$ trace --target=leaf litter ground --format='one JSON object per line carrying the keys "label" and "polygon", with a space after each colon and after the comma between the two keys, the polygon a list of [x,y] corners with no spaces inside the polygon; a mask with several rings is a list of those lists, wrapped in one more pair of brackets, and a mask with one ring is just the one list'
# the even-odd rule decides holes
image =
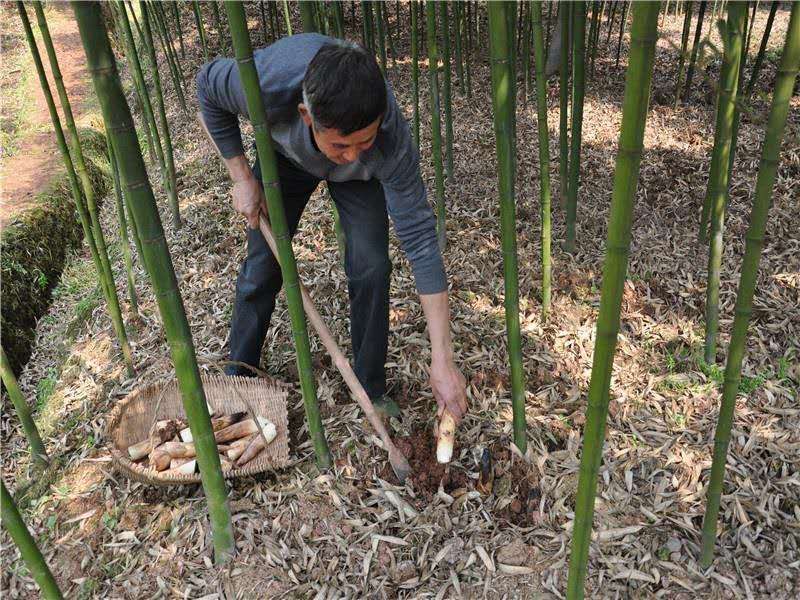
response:
{"label": "leaf litter ground", "polygon": [[[36,350],[20,380],[27,397],[37,401],[39,426],[58,465],[25,516],[68,598],[219,598],[280,597],[497,598],[562,597],[565,591],[580,443],[591,363],[625,67],[614,68],[613,44],[601,53],[586,99],[577,254],[553,250],[554,303],[547,323],[540,319],[539,232],[535,105],[520,101],[518,117],[518,234],[529,453],[523,458],[511,447],[511,403],[504,330],[502,263],[488,71],[484,54],[474,56],[472,99],[454,94],[455,174],[447,188],[448,244],[445,259],[450,279],[456,359],[467,377],[470,413],[460,429],[453,463],[446,469],[433,462],[433,400],[426,386],[428,340],[408,264],[394,241],[389,372],[393,393],[404,410],[393,424],[395,438],[408,455],[415,472],[405,486],[398,485],[368,426],[312,334],[319,399],[335,469],[318,472],[305,428],[285,303],[280,299],[267,340],[264,364],[270,376],[290,384],[293,462],[284,471],[236,481],[230,490],[238,557],[224,570],[213,566],[208,522],[201,488],[154,489],[127,480],[112,470],[103,431],[105,416],[119,399],[142,384],[169,379],[172,370],[154,299],[137,260],[140,319],[128,319],[138,373],[126,379],[86,252],[72,258],[50,311],[39,324]],[[800,431],[797,426],[800,322],[800,148],[800,102],[794,97],[775,190],[728,461],[716,563],[705,575],[696,563],[721,377],[768,101],[757,96],[754,112],[743,117],[725,234],[719,367],[701,363],[706,252],[695,240],[713,140],[715,61],[700,69],[689,103],[673,108],[672,96],[682,18],[669,16],[662,27],[633,230],[629,276],[625,289],[587,584],[589,597],[685,598],[796,597],[800,588]],[[166,232],[202,369],[213,373],[224,359],[237,268],[245,253],[243,221],[231,211],[226,175],[197,127],[170,102],[184,229]],[[338,339],[348,347],[347,294],[324,190],[310,204],[294,245],[301,274]],[[28,458],[17,421],[2,412],[3,476],[13,485],[24,480]],[[37,597],[36,588],[6,533],[2,533],[3,589],[11,598]],[[405,39],[390,78],[403,109],[410,116],[410,63]],[[428,189],[433,189],[426,89],[422,86],[422,168]],[[475,488],[482,449],[493,452],[495,476],[492,494],[484,497]],[[553,189],[557,191],[557,85],[550,85],[549,120]],[[121,265],[112,206],[108,201],[102,213],[117,265]],[[769,48],[777,51],[785,33],[788,11],[780,10]],[[772,87],[775,57],[766,62],[759,88]],[[554,196],[554,239],[563,237],[563,215]],[[759,41],[767,13],[760,9],[752,38]],[[197,44],[190,44],[186,64],[202,62]],[[117,287],[124,289],[123,275],[117,266]]]}

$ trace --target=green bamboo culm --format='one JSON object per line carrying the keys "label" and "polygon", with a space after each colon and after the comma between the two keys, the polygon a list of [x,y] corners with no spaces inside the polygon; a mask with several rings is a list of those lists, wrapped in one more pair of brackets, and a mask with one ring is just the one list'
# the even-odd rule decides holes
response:
{"label": "green bamboo culm", "polygon": [[450,42],[450,20],[447,0],[437,2],[439,8],[443,42],[442,47],[443,93],[443,108],[445,120],[445,144],[446,154],[445,171],[448,181],[452,181],[454,173],[453,140],[452,88]]}
{"label": "green bamboo culm", "polygon": [[224,46],[224,31],[218,3],[216,0],[211,0],[210,3],[212,7],[212,16],[213,16],[218,37],[218,46],[221,51]]}
{"label": "green bamboo culm", "polygon": [[497,157],[501,218],[501,233],[504,270],[505,312],[508,351],[511,375],[514,443],[524,455],[527,447],[525,408],[525,385],[522,358],[519,313],[519,293],[514,186],[515,174],[513,129],[514,121],[512,114],[515,110],[512,91],[515,82],[512,76],[513,70],[510,64],[510,46],[513,41],[507,16],[510,3],[502,2],[491,2],[487,5],[489,20],[489,44],[491,63],[492,101]]}
{"label": "green bamboo culm", "polygon": [[574,252],[576,247],[576,229],[578,194],[580,179],[580,167],[585,78],[585,5],[581,2],[574,2],[572,8],[572,105],[571,116],[572,120],[570,145],[569,174],[566,208],[566,232],[563,248],[566,252]]}
{"label": "green bamboo culm", "polygon": [[569,146],[569,139],[568,135],[569,123],[568,109],[569,105],[569,84],[570,28],[572,2],[561,2],[558,11],[564,11],[564,15],[559,15],[561,34],[559,78],[559,201],[562,209],[566,209],[568,190]]}
{"label": "green bamboo culm", "polygon": [[11,495],[4,482],[0,479],[0,517],[3,526],[9,534],[20,552],[21,556],[31,575],[40,588],[41,596],[47,600],[59,600],[63,597],[56,581],[34,539],[27,528]]}
{"label": "green bamboo culm", "polygon": [[257,73],[252,56],[252,51],[243,4],[237,1],[226,1],[225,4],[241,81],[246,95],[248,110],[255,134],[258,158],[262,174],[270,221],[277,241],[281,268],[297,354],[297,363],[310,437],[315,450],[317,464],[321,470],[331,466],[330,452],[326,441],[318,405],[306,321],[298,281],[297,269],[286,219],[274,151],[272,145]]}
{"label": "green bamboo culm", "polygon": [[464,61],[466,92],[467,98],[471,100],[472,94],[471,59],[473,48],[473,39],[472,41],[473,29],[471,23],[471,15],[474,10],[473,3],[467,0],[465,9],[461,9],[464,14],[465,42]]}
{"label": "green bamboo culm", "polygon": [[418,11],[416,7],[417,0],[411,0],[411,44],[412,66],[412,85],[413,107],[413,132],[414,140],[418,150],[420,143],[420,124],[419,101],[419,50],[418,27]]}
{"label": "green bamboo culm", "polygon": [[432,138],[432,151],[435,175],[437,226],[437,237],[440,250],[444,251],[446,243],[445,208],[444,203],[445,199],[442,151],[440,104],[438,72],[438,65],[439,61],[436,22],[436,2],[432,0],[425,0],[426,26],[429,65],[428,66]]}
{"label": "green bamboo culm", "polygon": [[687,73],[687,77],[684,89],[684,102],[688,102],[691,92],[691,88],[697,57],[699,50],[704,18],[707,7],[707,0],[701,0],[699,7],[698,17],[688,69]]}
{"label": "green bamboo culm", "polygon": [[143,0],[140,5],[142,15],[143,29],[147,43],[146,49],[152,70],[152,76],[158,113],[161,129],[161,134],[164,144],[164,154],[166,166],[166,170],[163,174],[164,187],[167,194],[171,211],[173,226],[178,230],[182,225],[179,203],[177,195],[177,182],[169,123],[166,116],[166,109],[164,101],[157,61],[154,49],[150,23],[151,19],[149,14],[150,8]]}
{"label": "green bamboo culm", "polygon": [[372,3],[368,0],[361,0],[362,14],[362,45],[374,53],[375,49],[373,15]]}
{"label": "green bamboo culm", "polygon": [[541,232],[542,306],[542,319],[546,321],[551,302],[551,211],[549,138],[547,114],[547,82],[545,70],[546,61],[542,20],[542,5],[541,0],[533,0],[531,7],[531,19],[535,66],[537,113],[537,130],[539,143]]}
{"label": "green bamboo culm", "polygon": [[185,59],[185,46],[183,37],[183,33],[181,21],[180,12],[178,7],[179,3],[177,1],[169,3],[172,9],[173,17],[175,21],[179,39],[179,44],[181,53],[181,57]]}
{"label": "green bamboo culm", "polygon": [[523,21],[521,29],[522,35],[521,46],[524,92],[523,97],[526,104],[529,96],[532,92],[533,85],[532,80],[532,71],[530,67],[531,53],[531,28],[532,24],[531,9],[531,2],[521,3],[521,9]]}
{"label": "green bamboo culm", "polygon": [[741,47],[741,54],[738,71],[737,93],[734,102],[734,114],[731,135],[731,145],[728,163],[728,191],[726,194],[726,205],[729,198],[728,194],[730,190],[737,147],[738,136],[744,99],[744,86],[745,70],[748,52],[747,38],[744,32],[748,30],[748,26],[750,22],[748,14],[748,7],[746,7],[744,12],[743,37]]}
{"label": "green bamboo culm", "polygon": [[680,97],[681,88],[684,72],[686,53],[687,53],[688,41],[691,29],[691,21],[693,4],[691,0],[687,0],[684,19],[681,42],[681,48],[677,75],[676,80],[676,85],[674,105],[677,107]]}
{"label": "green bamboo culm", "polygon": [[[743,0],[729,0],[728,5],[728,14],[724,44],[724,56],[721,70],[714,143],[706,199],[711,228],[709,251],[705,315],[706,322],[704,358],[707,364],[713,364],[716,359],[717,338],[719,323],[719,296],[720,276],[723,247],[724,215],[729,183],[728,170],[731,147],[731,134],[733,125],[738,82],[739,68],[744,32],[744,23],[747,7]],[[705,223],[701,221],[701,238],[705,237]]]}
{"label": "green bamboo culm", "polygon": [[204,490],[208,506],[216,563],[223,563],[231,556],[235,548],[226,488],[221,469],[189,326],[155,200],[140,151],[133,121],[118,74],[99,2],[76,1],[72,4],[87,60],[87,65],[102,111],[106,129],[110,133],[124,188],[143,246],[143,260],[151,281],[174,364],[184,409],[194,441]]}
{"label": "green bamboo culm", "polygon": [[766,127],[765,136],[756,183],[754,199],[746,241],[725,372],[720,412],[716,427],[711,470],[707,496],[707,505],[702,528],[702,551],[700,561],[701,568],[710,567],[713,557],[727,452],[741,376],[742,364],[746,346],[747,331],[751,315],[760,258],[765,241],[765,232],[779,161],[779,156],[792,95],[800,66],[800,3],[793,3],[782,56],[774,89],[772,104]]}
{"label": "green bamboo culm", "polygon": [[192,4],[196,27],[198,31],[198,35],[200,40],[204,59],[207,63],[209,59],[208,47],[205,35],[204,25],[203,23],[200,5],[198,0],[193,0]]}
{"label": "green bamboo culm", "polygon": [[628,8],[630,4],[628,1],[623,0],[623,10],[620,23],[620,27],[618,37],[618,42],[617,46],[616,55],[615,68],[619,67],[620,58],[621,54],[621,48],[624,35],[625,28],[627,23],[628,12]]}
{"label": "green bamboo culm", "polygon": [[[166,24],[163,7],[161,2],[154,2],[150,1],[146,15],[151,18],[162,46],[179,103],[185,115],[189,114],[183,90],[186,84],[184,74],[181,66],[173,47]],[[140,4],[144,5],[145,0],[140,0]],[[144,8],[142,10],[143,18],[145,15]],[[154,48],[152,43],[147,46]],[[147,34],[145,26],[145,34]]]}
{"label": "green bamboo culm", "polygon": [[463,18],[464,10],[462,2],[457,1],[453,3],[454,17],[454,39],[455,65],[458,82],[458,91],[463,97],[464,93],[464,74],[463,51]]}
{"label": "green bamboo culm", "polygon": [[334,17],[334,24],[336,35],[336,37],[343,39],[345,38],[345,31],[344,12],[342,4],[342,1],[338,0],[333,3]]}
{"label": "green bamboo culm", "polygon": [[384,6],[384,2],[380,1],[378,2],[374,2],[374,8],[376,12],[374,21],[376,28],[378,51],[382,72],[386,73],[388,68],[387,63],[386,34],[383,15]]}
{"label": "green bamboo culm", "polygon": [[135,281],[128,229],[127,218],[126,218],[118,165],[114,154],[112,141],[108,131],[106,131],[107,146],[112,175],[115,203],[120,234],[120,241],[125,269],[131,314],[138,319],[138,302],[135,285]]}
{"label": "green bamboo culm", "polygon": [[290,15],[290,11],[288,3],[288,0],[282,0],[282,5],[284,17],[285,25],[286,25],[287,35],[291,36],[293,34],[291,20]]}
{"label": "green bamboo culm", "polygon": [[601,462],[609,400],[609,389],[620,322],[620,307],[626,276],[631,234],[632,215],[638,180],[653,69],[660,3],[644,1],[632,3],[633,18],[631,32],[631,45],[623,103],[622,118],[607,236],[601,294],[580,464],[566,598],[570,600],[583,599],[598,473]]}
{"label": "green bamboo culm", "polygon": [[304,32],[318,32],[315,10],[315,2],[312,0],[300,0],[299,5],[301,20]]}
{"label": "green bamboo culm", "polygon": [[607,28],[607,35],[605,43],[605,47],[607,48],[610,42],[610,39],[612,32],[617,9],[620,2],[616,0],[612,2],[612,6]]}
{"label": "green bamboo culm", "polygon": [[39,433],[31,414],[30,409],[18,385],[16,378],[6,357],[4,350],[0,346],[0,376],[14,407],[31,450],[32,463],[38,469],[42,469],[48,465],[48,457]]}
{"label": "green bamboo culm", "polygon": [[[125,4],[120,0],[116,0],[110,4],[116,14],[117,28],[122,31],[123,46],[130,70],[133,76],[134,83],[144,116],[145,124],[145,131],[151,131],[151,152],[154,148],[162,179],[166,191],[169,182],[167,166],[164,150],[161,144],[161,138],[142,67],[134,41],[132,32],[125,8]],[[148,47],[143,33],[143,42],[142,48]]]}
{"label": "green bamboo culm", "polygon": [[602,2],[595,0],[592,4],[592,13],[588,38],[588,49],[590,68],[590,78],[593,78],[594,72],[594,67],[597,47],[595,43],[596,39],[596,35],[600,25],[600,19],[602,11]]}
{"label": "green bamboo culm", "polygon": [[[17,6],[34,63],[48,108],[59,148],[66,168],[74,201],[76,205],[86,241],[92,255],[99,281],[129,376],[134,374],[132,353],[126,333],[110,263],[100,223],[94,196],[94,190],[86,169],[74,120],[45,20],[42,32],[43,41],[48,48],[52,71],[55,79],[72,141],[72,151],[82,168],[77,174],[48,82],[26,10],[22,2],[18,2]],[[84,187],[81,192],[81,183]]]}
{"label": "green bamboo culm", "polygon": [[773,0],[770,7],[770,11],[755,62],[754,63],[750,79],[747,86],[746,95],[748,97],[752,94],[760,72],[771,32],[772,27],[777,10],[780,4],[778,0]]}

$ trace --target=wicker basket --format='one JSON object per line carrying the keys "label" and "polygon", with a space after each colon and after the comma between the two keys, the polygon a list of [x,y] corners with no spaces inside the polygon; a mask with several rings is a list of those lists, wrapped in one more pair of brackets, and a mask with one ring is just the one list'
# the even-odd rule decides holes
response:
{"label": "wicker basket", "polygon": [[[143,483],[164,486],[200,483],[201,479],[198,473],[186,475],[166,475],[149,468],[146,463],[137,465],[130,460],[127,449],[131,445],[146,439],[154,420],[185,417],[177,381],[172,381],[166,384],[155,384],[136,390],[118,404],[110,414],[106,427],[106,433],[111,442],[111,454],[114,465],[124,474]],[[242,467],[223,470],[223,476],[227,479],[254,474],[286,466],[289,462],[288,423],[286,403],[287,392],[278,385],[265,379],[219,376],[204,376],[202,380],[207,401],[212,409],[224,415],[247,410],[247,402],[257,414],[266,418],[276,425],[277,436],[258,456]]]}

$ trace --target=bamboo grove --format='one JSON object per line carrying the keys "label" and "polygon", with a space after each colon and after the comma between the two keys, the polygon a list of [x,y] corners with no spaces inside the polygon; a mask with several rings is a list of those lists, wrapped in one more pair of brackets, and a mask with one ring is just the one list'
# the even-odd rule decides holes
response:
{"label": "bamboo grove", "polygon": [[[236,57],[254,129],[270,222],[277,236],[306,420],[319,469],[328,469],[333,461],[320,412],[311,349],[270,135],[252,56],[253,48],[302,31],[355,40],[374,53],[388,79],[407,50],[411,74],[409,127],[424,162],[432,164],[431,201],[435,208],[439,247],[447,255],[447,203],[458,203],[463,176],[456,168],[454,97],[470,98],[480,90],[474,67],[480,59],[489,65],[497,175],[496,190],[502,249],[506,344],[511,393],[513,443],[523,456],[528,452],[527,390],[520,320],[520,270],[532,269],[518,258],[518,156],[533,156],[541,241],[539,301],[544,322],[560,289],[554,289],[552,213],[560,210],[565,225],[560,265],[581,250],[581,189],[584,101],[601,55],[618,65],[626,32],[630,41],[610,206],[590,382],[585,397],[585,413],[566,597],[583,598],[587,576],[598,474],[601,464],[640,169],[646,166],[645,138],[660,17],[670,11],[684,15],[668,103],[690,103],[709,56],[709,27],[718,27],[723,46],[716,50],[721,69],[713,85],[716,101],[713,147],[696,237],[708,246],[704,360],[709,366],[726,357],[721,406],[714,437],[699,562],[704,569],[712,565],[728,450],[771,199],[790,101],[800,66],[800,3],[793,3],[774,87],[762,93],[770,99],[728,347],[720,343],[720,287],[725,226],[741,114],[753,110],[753,94],[766,88],[760,77],[779,3],[771,1],[762,40],[751,40],[758,2],[618,2],[435,2],[431,0],[403,2],[173,2],[114,0],[110,3],[72,2],[93,86],[103,114],[127,301],[117,285],[81,143],[42,4],[37,1],[16,4],[47,106],[78,216],[124,365],[133,376],[137,366],[126,328],[124,306],[135,319],[138,294],[147,293],[134,275],[137,263],[143,267],[155,296],[197,453],[212,530],[215,558],[220,564],[234,557],[235,544],[226,483],[223,479],[189,325],[155,197],[163,194],[173,229],[182,227],[179,170],[170,120],[193,118],[189,93],[193,64],[221,55]],[[4,484],[2,491],[3,521],[45,597],[61,597],[58,588]],[[46,448],[6,358],[0,348],[0,374],[28,442],[34,467],[44,469],[49,463]],[[536,140],[518,137],[516,114],[520,102],[535,104]],[[47,56],[65,128],[45,70],[40,47]],[[552,131],[547,123],[548,106],[558,104],[558,121]],[[127,96],[119,73],[127,73],[132,90]],[[35,34],[28,14],[34,11],[40,40]],[[339,248],[345,243],[334,211]],[[548,90],[557,85],[557,100],[548,99]],[[421,104],[427,93],[429,121]]]}

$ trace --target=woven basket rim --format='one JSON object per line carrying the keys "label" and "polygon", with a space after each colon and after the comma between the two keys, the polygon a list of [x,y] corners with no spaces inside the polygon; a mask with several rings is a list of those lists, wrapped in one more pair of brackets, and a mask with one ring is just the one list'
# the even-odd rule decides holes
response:
{"label": "woven basket rim", "polygon": [[[109,444],[112,462],[118,471],[139,482],[158,486],[187,485],[201,483],[200,473],[181,475],[167,475],[139,465],[130,460],[126,450],[119,450],[114,440],[114,433],[120,425],[126,411],[141,395],[157,393],[170,386],[177,386],[178,380],[174,377],[168,380],[148,384],[138,387],[117,403],[110,413],[106,422],[105,433]],[[209,386],[238,384],[269,389],[278,394],[281,398],[285,414],[289,385],[272,379],[234,376],[201,374],[201,380],[204,390]],[[255,459],[250,463],[240,468],[222,470],[223,477],[228,480],[283,468],[289,463],[288,456],[281,459],[282,464],[272,465],[267,461]]]}

